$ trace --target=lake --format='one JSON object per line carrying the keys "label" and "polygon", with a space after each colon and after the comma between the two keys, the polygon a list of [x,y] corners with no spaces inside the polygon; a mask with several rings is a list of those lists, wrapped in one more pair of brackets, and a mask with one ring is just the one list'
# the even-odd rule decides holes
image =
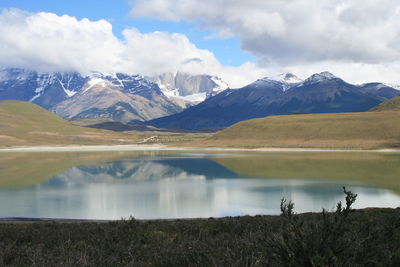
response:
{"label": "lake", "polygon": [[337,202],[344,199],[343,186],[359,195],[354,208],[377,207],[400,207],[400,153],[354,152],[243,152],[150,151],[118,152],[107,152],[4,152],[0,153],[0,217],[74,218],[79,219],[117,219],[133,217],[139,219],[211,217],[265,214],[280,214],[280,202],[282,198],[291,199],[295,204],[295,212],[321,211],[322,207],[332,211]]}

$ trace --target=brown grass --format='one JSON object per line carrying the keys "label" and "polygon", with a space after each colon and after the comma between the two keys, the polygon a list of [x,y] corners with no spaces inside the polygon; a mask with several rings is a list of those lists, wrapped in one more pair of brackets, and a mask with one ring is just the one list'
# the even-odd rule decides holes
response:
{"label": "brown grass", "polygon": [[0,101],[0,147],[36,145],[67,145],[82,144],[86,145],[107,144],[130,144],[137,143],[140,139],[137,133],[120,133],[111,131],[88,128],[76,126],[44,109],[31,103],[16,101]]}
{"label": "brown grass", "polygon": [[312,114],[296,115],[274,116],[258,119],[254,119],[238,123],[204,140],[187,144],[192,146],[219,147],[246,147],[250,148],[263,147],[291,147],[314,148],[324,148],[367,149],[387,147],[400,147],[400,112],[392,111],[384,112],[347,113],[335,114]]}
{"label": "brown grass", "polygon": [[400,111],[400,96],[396,96],[398,97],[395,97],[386,101],[371,109],[371,111],[390,111],[388,110],[395,111]]}

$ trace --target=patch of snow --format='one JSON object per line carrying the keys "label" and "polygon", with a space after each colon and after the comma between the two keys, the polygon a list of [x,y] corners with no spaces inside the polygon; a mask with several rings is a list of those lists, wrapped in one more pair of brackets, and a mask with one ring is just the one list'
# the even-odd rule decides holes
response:
{"label": "patch of snow", "polygon": [[36,95],[32,97],[29,101],[30,102],[32,102],[36,99],[41,96],[44,90],[44,87],[39,87],[35,89],[35,91]]}
{"label": "patch of snow", "polygon": [[175,95],[174,97],[176,98],[185,100],[191,102],[200,102],[204,101],[207,97],[207,95],[204,91],[204,93],[200,93],[184,96]]}
{"label": "patch of snow", "polygon": [[302,86],[308,84],[312,84],[317,83],[328,80],[335,79],[339,79],[338,77],[329,72],[325,71],[326,72],[317,73],[312,75],[297,86]]}
{"label": "patch of snow", "polygon": [[252,83],[251,85],[257,88],[257,87],[261,87],[261,86],[263,87],[269,85],[274,85],[281,84],[281,82],[271,79],[267,77],[265,77],[260,79],[259,79]]}
{"label": "patch of snow", "polygon": [[66,93],[68,97],[71,97],[73,96],[78,92],[70,90],[66,88],[65,87],[63,83],[59,80],[58,81],[62,87],[65,93]]}
{"label": "patch of snow", "polygon": [[212,89],[213,93],[217,94],[229,88],[229,85],[221,79],[219,77],[213,76],[212,75],[211,79],[217,86]]}
{"label": "patch of snow", "polygon": [[103,87],[106,87],[107,83],[104,79],[100,78],[99,78],[94,77],[90,79],[87,83],[89,86],[83,89],[85,90],[82,91],[86,91],[97,85],[99,85]]}
{"label": "patch of snow", "polygon": [[124,86],[123,82],[119,79],[117,74],[115,72],[115,75],[114,73],[112,77],[116,80],[118,81],[116,82],[118,82],[120,87],[123,88]]}
{"label": "patch of snow", "polygon": [[0,82],[5,81],[10,79],[10,75],[9,74],[6,70],[7,69],[1,69],[0,74]]}
{"label": "patch of snow", "polygon": [[169,90],[164,86],[163,88],[160,88],[164,95],[168,97],[177,97],[177,98],[181,97],[179,93],[179,89]]}
{"label": "patch of snow", "polygon": [[385,86],[388,86],[397,90],[400,90],[400,85],[393,84],[389,83],[384,83]]}
{"label": "patch of snow", "polygon": [[228,91],[225,93],[225,97],[228,96],[234,92],[232,91]]}
{"label": "patch of snow", "polygon": [[291,73],[282,73],[272,78],[274,80],[280,81],[280,82],[284,83],[293,84],[302,82],[303,80],[298,77],[295,75]]}

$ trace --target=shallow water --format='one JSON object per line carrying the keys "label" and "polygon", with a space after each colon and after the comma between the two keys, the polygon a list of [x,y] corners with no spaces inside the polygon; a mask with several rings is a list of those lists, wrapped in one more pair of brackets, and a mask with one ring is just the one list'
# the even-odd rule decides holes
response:
{"label": "shallow water", "polygon": [[323,208],[333,209],[336,202],[344,199],[343,186],[359,195],[354,208],[375,207],[400,207],[400,154],[376,153],[237,153],[165,152],[147,151],[130,153],[6,153],[0,154],[0,217],[28,217],[94,219],[118,219],[132,216],[139,219],[209,217],[264,214],[278,214],[281,197],[294,200],[296,212],[319,211]]}

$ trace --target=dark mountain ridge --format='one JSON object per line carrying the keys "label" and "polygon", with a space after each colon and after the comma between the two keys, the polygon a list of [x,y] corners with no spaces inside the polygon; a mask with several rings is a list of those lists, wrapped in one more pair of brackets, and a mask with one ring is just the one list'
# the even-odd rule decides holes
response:
{"label": "dark mountain ridge", "polygon": [[166,128],[170,127],[179,129],[194,130],[208,129],[212,128],[217,129],[224,128],[244,120],[274,115],[284,115],[298,113],[328,113],[361,112],[368,110],[389,98],[400,95],[400,91],[379,83],[371,83],[360,85],[355,85],[348,83],[328,72],[323,72],[311,76],[302,82],[289,84],[283,81],[277,81],[266,78],[258,80],[251,84],[239,89],[230,89],[223,92],[179,113],[149,121],[148,124],[157,127]]}

